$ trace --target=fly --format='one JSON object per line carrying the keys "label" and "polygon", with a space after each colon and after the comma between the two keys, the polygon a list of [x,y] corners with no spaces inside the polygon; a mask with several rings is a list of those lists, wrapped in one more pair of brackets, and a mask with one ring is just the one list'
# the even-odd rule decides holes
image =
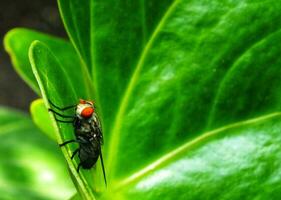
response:
{"label": "fly", "polygon": [[[77,168],[78,173],[81,166],[84,169],[90,169],[94,166],[100,156],[105,184],[106,186],[107,184],[105,170],[104,165],[101,148],[101,145],[103,145],[103,137],[102,133],[101,124],[97,114],[95,110],[94,102],[80,99],[79,103],[75,105],[68,106],[63,108],[58,107],[50,101],[49,101],[52,106],[59,111],[63,111],[75,108],[75,114],[72,116],[65,115],[51,108],[47,110],[53,113],[57,122],[65,123],[69,123],[73,124],[75,136],[77,138],[70,140],[66,141],[61,144],[60,143],[60,147],[64,146],[70,143],[78,143],[79,147],[72,153],[71,159],[73,159],[77,153],[80,161]],[[57,116],[64,118],[64,120],[58,119]]]}

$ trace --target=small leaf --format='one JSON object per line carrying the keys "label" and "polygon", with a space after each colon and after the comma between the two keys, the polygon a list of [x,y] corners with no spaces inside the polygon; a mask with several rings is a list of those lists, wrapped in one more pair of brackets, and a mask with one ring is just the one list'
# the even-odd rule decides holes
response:
{"label": "small leaf", "polygon": [[75,189],[67,173],[65,162],[59,151],[59,148],[38,130],[27,116],[14,110],[6,108],[0,107],[0,158],[0,187],[1,199],[66,199],[75,193]]}
{"label": "small leaf", "polygon": [[[58,106],[71,105],[76,104],[79,98],[77,97],[85,97],[86,95],[85,90],[80,90],[76,83],[70,81],[68,77],[63,68],[54,55],[47,46],[42,43],[38,41],[34,41],[30,47],[29,56],[32,67],[33,72],[36,78],[40,88],[45,105],[50,108],[49,100],[58,105]],[[93,191],[90,187],[92,176],[91,174],[81,172],[79,175],[76,170],[77,163],[72,161],[70,158],[76,147],[72,145],[67,145],[71,148],[62,147],[62,150],[65,157],[69,166],[71,174],[73,175],[76,182],[75,186],[79,186],[78,191],[82,191],[81,193],[85,199],[89,199],[94,198]],[[68,124],[60,124],[52,117],[53,121],[56,132],[56,138],[59,144],[63,143],[64,141],[69,140],[75,138],[73,131],[72,123]],[[73,115],[73,109],[72,112],[66,112],[65,114],[69,115]],[[88,180],[86,183],[85,176]]]}
{"label": "small leaf", "polygon": [[30,111],[34,122],[45,134],[53,140],[56,141],[55,130],[53,126],[53,124],[50,118],[50,116],[46,107],[42,99],[38,99],[34,101],[33,101],[30,107]]}
{"label": "small leaf", "polygon": [[[47,44],[52,51],[57,55],[59,61],[64,67],[65,72],[66,72],[73,82],[77,83],[79,86],[83,87],[89,91],[86,91],[90,94],[91,90],[87,88],[92,85],[89,82],[89,76],[86,70],[81,63],[74,49],[70,43],[62,39],[51,36],[34,31],[29,30],[20,28],[16,28],[8,32],[5,37],[4,41],[5,49],[10,55],[15,69],[18,73],[27,83],[33,90],[40,94],[38,85],[32,72],[32,71],[28,56],[28,50],[31,44],[35,40],[39,40]],[[73,73],[74,70],[77,73]]]}

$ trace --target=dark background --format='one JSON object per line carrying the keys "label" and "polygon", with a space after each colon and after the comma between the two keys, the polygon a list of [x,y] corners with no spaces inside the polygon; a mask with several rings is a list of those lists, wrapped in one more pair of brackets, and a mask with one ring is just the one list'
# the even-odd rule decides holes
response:
{"label": "dark background", "polygon": [[0,37],[1,41],[0,50],[0,106],[8,106],[28,111],[31,101],[39,97],[23,82],[23,80],[16,73],[13,68],[8,54],[4,51],[3,38],[6,33],[13,28],[18,27],[24,27],[66,38],[66,34],[64,29],[62,23],[57,6],[57,2],[54,0],[0,0]]}

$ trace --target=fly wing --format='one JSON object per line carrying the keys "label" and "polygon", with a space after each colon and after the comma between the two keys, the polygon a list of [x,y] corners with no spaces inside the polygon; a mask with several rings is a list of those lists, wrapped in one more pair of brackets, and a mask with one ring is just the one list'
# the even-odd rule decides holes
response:
{"label": "fly wing", "polygon": [[100,152],[99,151],[100,155],[101,163],[102,167],[103,175],[106,187],[107,185],[106,174],[104,165],[103,158],[102,154],[101,147],[99,148]]}
{"label": "fly wing", "polygon": [[95,112],[94,119],[94,125],[97,130],[98,134],[100,138],[100,144],[103,145],[103,139],[102,126],[99,118],[97,114]]}
{"label": "fly wing", "polygon": [[95,126],[94,130],[96,130],[96,132],[99,137],[96,141],[98,143],[99,147],[98,146],[99,150],[99,153],[101,161],[102,168],[104,180],[105,182],[106,187],[107,185],[107,184],[105,168],[103,160],[102,152],[101,147],[102,144],[103,146],[103,140],[102,127],[98,116],[95,112],[94,115],[94,121],[93,119],[94,123],[94,128]]}
{"label": "fly wing", "polygon": [[97,116],[98,126],[98,131],[101,138],[100,143],[99,150],[100,150],[99,154],[100,152],[100,156],[102,168],[104,179],[106,187],[107,185],[106,174],[104,165],[102,153],[101,146],[103,143],[103,137],[101,124],[98,117]]}

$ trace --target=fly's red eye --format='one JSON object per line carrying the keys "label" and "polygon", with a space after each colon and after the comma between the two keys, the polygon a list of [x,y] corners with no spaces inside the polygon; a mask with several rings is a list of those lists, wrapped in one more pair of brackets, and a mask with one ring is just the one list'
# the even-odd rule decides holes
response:
{"label": "fly's red eye", "polygon": [[80,99],[79,102],[81,104],[86,104],[86,101],[82,99]]}
{"label": "fly's red eye", "polygon": [[81,113],[81,116],[84,118],[90,118],[92,115],[94,111],[95,110],[91,107],[87,107],[83,109]]}

